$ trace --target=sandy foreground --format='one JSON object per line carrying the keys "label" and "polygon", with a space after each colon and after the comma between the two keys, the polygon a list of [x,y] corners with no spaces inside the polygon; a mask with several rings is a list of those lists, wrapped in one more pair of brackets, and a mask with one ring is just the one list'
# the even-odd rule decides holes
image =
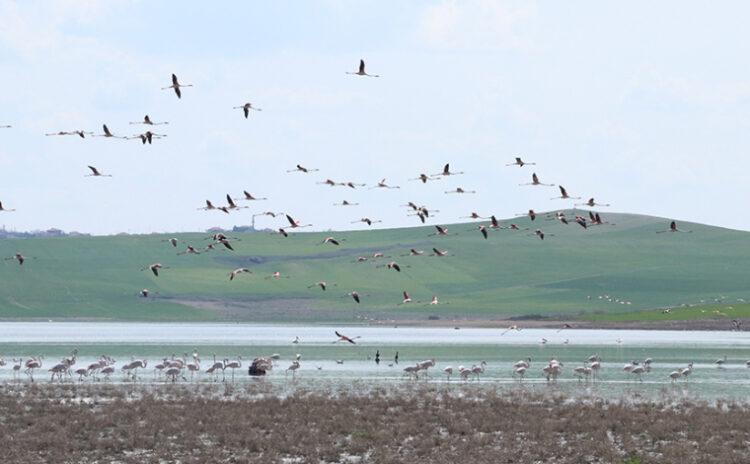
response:
{"label": "sandy foreground", "polygon": [[263,381],[244,385],[173,385],[149,386],[103,385],[1,385],[0,390],[0,433],[3,438],[2,461],[10,463],[112,463],[160,462],[165,463],[452,463],[750,463],[750,405],[665,399],[646,402],[633,397],[610,402],[599,398],[568,398],[557,393],[537,394],[516,393],[472,386],[453,388],[414,384],[385,387],[362,386],[324,391],[279,387]]}

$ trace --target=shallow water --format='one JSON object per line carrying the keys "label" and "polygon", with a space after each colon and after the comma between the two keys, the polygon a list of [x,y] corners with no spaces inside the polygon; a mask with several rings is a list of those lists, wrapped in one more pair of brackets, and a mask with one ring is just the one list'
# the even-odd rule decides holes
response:
{"label": "shallow water", "polygon": [[[258,381],[246,375],[247,360],[276,353],[282,357],[266,380],[283,384],[317,387],[334,384],[378,384],[410,381],[403,374],[403,367],[431,358],[437,359],[430,378],[421,381],[448,383],[442,368],[451,365],[456,372],[461,364],[467,367],[487,361],[485,373],[471,383],[507,388],[536,390],[558,389],[568,393],[615,397],[625,394],[652,397],[665,395],[708,399],[723,398],[745,400],[750,394],[750,371],[744,363],[750,358],[750,334],[742,332],[608,330],[573,330],[527,329],[507,332],[499,329],[472,329],[393,327],[350,327],[231,324],[85,323],[0,323],[0,353],[9,364],[0,369],[0,381],[14,381],[11,358],[44,355],[44,367],[36,373],[37,382],[50,380],[46,370],[75,348],[79,350],[77,367],[88,365],[103,353],[117,359],[118,371],[110,381],[121,382],[127,380],[118,368],[133,357],[149,359],[149,367],[140,373],[139,382],[165,382],[150,368],[165,357],[197,351],[206,367],[216,360],[243,358],[243,367],[235,371],[235,383]],[[574,377],[572,370],[592,354],[599,354],[603,360],[598,382],[582,381]],[[540,370],[552,356],[565,363],[564,373],[555,385],[549,385]],[[641,360],[653,357],[652,369],[639,380],[621,369],[631,360]],[[668,376],[671,371],[685,366],[694,362],[694,373],[674,386]],[[533,359],[523,382],[513,377],[512,363],[528,357]],[[295,383],[285,369],[297,354],[301,354],[301,367],[295,375]],[[335,329],[356,339],[356,344],[336,343]],[[213,381],[204,372],[186,381],[199,382]],[[728,358],[724,368],[717,368],[715,361]],[[380,365],[373,360],[377,349],[381,355]],[[28,376],[21,374],[18,381],[27,382]],[[462,383],[455,376],[449,381],[454,384]],[[296,336],[301,340],[298,344],[291,343]],[[393,359],[398,351],[399,364]]]}

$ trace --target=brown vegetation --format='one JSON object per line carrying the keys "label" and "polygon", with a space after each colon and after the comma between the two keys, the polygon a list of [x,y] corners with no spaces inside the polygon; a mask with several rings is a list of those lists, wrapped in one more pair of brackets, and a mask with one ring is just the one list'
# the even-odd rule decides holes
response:
{"label": "brown vegetation", "polygon": [[747,425],[747,406],[724,402],[713,404],[689,402],[665,403],[623,401],[611,402],[598,399],[573,400],[559,396],[526,395],[465,387],[451,389],[427,386],[406,386],[337,391],[286,391],[261,381],[241,387],[207,385],[142,387],[94,385],[38,386],[0,386],[0,435],[3,439],[2,461],[17,463],[66,462],[181,462],[186,463],[241,462],[484,463],[731,463],[750,462],[750,429]]}

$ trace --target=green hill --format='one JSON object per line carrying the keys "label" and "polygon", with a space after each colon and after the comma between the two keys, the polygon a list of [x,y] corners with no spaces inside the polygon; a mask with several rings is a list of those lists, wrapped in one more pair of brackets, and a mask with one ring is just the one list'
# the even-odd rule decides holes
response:
{"label": "green hill", "polygon": [[[731,303],[750,296],[750,233],[688,223],[679,224],[693,233],[654,233],[667,228],[667,219],[625,214],[605,214],[603,218],[615,224],[582,228],[575,224],[565,225],[539,217],[533,224],[527,217],[512,220],[521,227],[541,227],[548,235],[544,241],[529,235],[531,231],[494,230],[485,241],[473,224],[453,224],[448,230],[456,236],[430,237],[433,227],[331,233],[296,233],[287,238],[265,233],[231,234],[241,239],[233,242],[236,252],[214,251],[197,255],[176,255],[189,244],[205,248],[207,234],[43,238],[0,240],[0,255],[9,256],[18,251],[33,258],[20,267],[12,260],[1,265],[0,319],[64,318],[150,320],[352,321],[354,317],[425,319],[432,314],[440,317],[493,318],[550,316],[623,319],[649,317],[645,310],[683,304],[711,304],[718,296]],[[156,261],[170,267],[158,277],[140,269]],[[394,258],[356,262],[356,256],[370,256],[378,250]],[[227,273],[236,267],[249,267],[253,274],[242,274],[230,283]],[[306,287],[320,280],[337,283],[326,292]],[[344,240],[340,247],[321,243],[326,234]],[[379,266],[393,259],[403,267],[401,273]],[[345,294],[353,289],[364,295],[358,306]],[[433,246],[449,251],[448,257],[427,256]],[[398,306],[406,289],[416,302]],[[426,251],[424,256],[403,256],[411,247]],[[147,299],[137,295],[143,287],[155,293]],[[440,297],[440,306],[426,305],[434,294]],[[177,248],[164,241],[171,236],[181,240]],[[289,278],[265,279],[276,270]],[[729,308],[743,316],[746,307]]]}

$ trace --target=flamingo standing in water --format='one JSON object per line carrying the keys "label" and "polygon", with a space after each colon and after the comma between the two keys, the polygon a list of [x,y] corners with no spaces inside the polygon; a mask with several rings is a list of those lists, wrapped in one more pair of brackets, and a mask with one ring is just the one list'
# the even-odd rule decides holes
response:
{"label": "flamingo standing in water", "polygon": [[169,88],[173,89],[177,97],[181,99],[181,92],[180,88],[183,87],[191,87],[194,85],[190,84],[180,84],[176,75],[173,73],[171,77],[172,81],[172,85],[171,85],[167,87],[163,87],[162,90],[171,89]]}
{"label": "flamingo standing in water", "polygon": [[241,356],[237,356],[237,360],[229,361],[228,359],[224,359],[224,369],[228,368],[233,370],[232,371],[231,381],[234,382],[234,371],[242,366],[241,360]]}

